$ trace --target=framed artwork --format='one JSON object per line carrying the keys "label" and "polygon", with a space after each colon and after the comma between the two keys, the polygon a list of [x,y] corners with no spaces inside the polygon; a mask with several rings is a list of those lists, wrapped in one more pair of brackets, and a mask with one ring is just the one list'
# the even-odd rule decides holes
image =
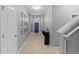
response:
{"label": "framed artwork", "polygon": [[28,26],[28,22],[21,20],[21,26]]}
{"label": "framed artwork", "polygon": [[21,36],[24,32],[24,29],[22,27],[21,30]]}
{"label": "framed artwork", "polygon": [[21,18],[23,18],[23,12],[21,12]]}
{"label": "framed artwork", "polygon": [[28,20],[27,22],[28,17],[25,13],[24,15],[24,12],[21,12],[21,35],[22,35],[27,32],[28,32]]}
{"label": "framed artwork", "polygon": [[26,28],[24,28],[24,33],[27,32],[28,32],[28,27]]}
{"label": "framed artwork", "polygon": [[25,19],[29,16],[25,16],[27,15],[23,13],[25,12],[21,12],[21,18]]}
{"label": "framed artwork", "polygon": [[21,26],[25,25],[24,24],[22,20],[21,21]]}

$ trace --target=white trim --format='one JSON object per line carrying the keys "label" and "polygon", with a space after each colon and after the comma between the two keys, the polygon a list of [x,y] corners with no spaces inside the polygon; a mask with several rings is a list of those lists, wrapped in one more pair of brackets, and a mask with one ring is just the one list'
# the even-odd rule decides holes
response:
{"label": "white trim", "polygon": [[75,32],[79,29],[79,26],[76,27],[76,28],[66,35],[63,36],[66,37],[66,38],[73,34]]}
{"label": "white trim", "polygon": [[67,40],[64,40],[64,54],[68,53],[67,52]]}

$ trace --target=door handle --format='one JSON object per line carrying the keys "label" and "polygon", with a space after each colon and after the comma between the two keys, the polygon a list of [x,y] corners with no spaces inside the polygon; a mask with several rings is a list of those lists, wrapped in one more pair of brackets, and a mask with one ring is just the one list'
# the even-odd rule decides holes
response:
{"label": "door handle", "polygon": [[14,37],[17,37],[17,35],[14,35]]}

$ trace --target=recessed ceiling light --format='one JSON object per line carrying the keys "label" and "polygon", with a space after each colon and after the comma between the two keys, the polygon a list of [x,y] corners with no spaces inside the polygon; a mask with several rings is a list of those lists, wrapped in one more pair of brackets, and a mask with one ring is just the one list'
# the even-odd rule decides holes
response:
{"label": "recessed ceiling light", "polygon": [[31,7],[36,10],[42,9],[41,8],[41,6],[39,5],[35,5]]}

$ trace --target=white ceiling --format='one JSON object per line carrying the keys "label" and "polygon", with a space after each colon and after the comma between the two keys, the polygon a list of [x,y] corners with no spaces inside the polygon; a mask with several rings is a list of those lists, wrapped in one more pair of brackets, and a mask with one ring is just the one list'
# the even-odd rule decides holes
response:
{"label": "white ceiling", "polygon": [[31,7],[34,5],[26,5],[25,7],[29,14],[34,15],[41,15],[46,13],[46,12],[49,7],[48,5],[41,5],[40,4],[41,8],[42,9],[36,10]]}

